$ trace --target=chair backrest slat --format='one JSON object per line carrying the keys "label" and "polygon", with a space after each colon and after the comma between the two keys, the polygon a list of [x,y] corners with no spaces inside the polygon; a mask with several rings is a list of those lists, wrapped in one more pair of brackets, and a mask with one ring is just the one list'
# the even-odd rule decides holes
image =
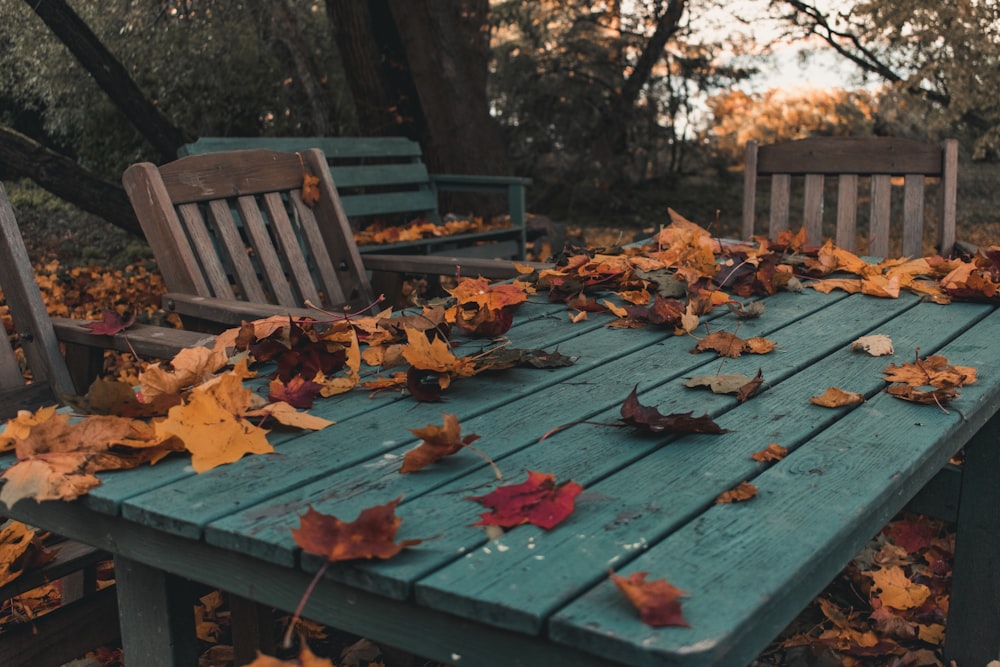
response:
{"label": "chair backrest slat", "polygon": [[32,376],[33,387],[26,390],[19,365],[8,341],[0,345],[4,349],[2,366],[5,377],[4,386],[8,388],[0,402],[0,411],[3,417],[9,417],[22,407],[39,407],[25,403],[30,394],[32,403],[43,397],[72,396],[75,391],[69,371],[61,354],[57,338],[40,292],[34,278],[34,272],[5,190],[0,183],[0,286]]}
{"label": "chair backrest slat", "polygon": [[[322,152],[314,148],[294,154],[266,150],[245,150],[191,155],[158,167],[145,163],[131,166],[124,174],[123,183],[160,266],[168,291],[204,296],[222,296],[226,293],[250,301],[302,307],[306,300],[326,307],[367,306],[374,300],[354,238]],[[171,233],[173,217],[191,207],[210,210],[212,223],[207,240],[182,229],[180,234]],[[303,202],[302,191],[306,175],[318,178],[319,200],[309,206]],[[164,267],[174,257],[192,259]]]}
{"label": "chair backrest slat", "polygon": [[[257,261],[260,265],[261,279],[266,282],[274,297],[275,302],[284,306],[295,306],[295,297],[285,278],[284,270],[268,231],[255,197],[246,196],[236,198],[236,207]],[[241,284],[244,299],[263,303],[268,300],[257,280],[256,273],[251,266],[247,276],[248,285]],[[239,254],[245,257],[244,251],[241,249]]]}
{"label": "chair backrest slat", "polygon": [[[955,208],[957,197],[957,140],[946,140],[943,146],[890,137],[819,137],[759,147],[753,140],[747,144],[742,227],[744,238],[752,237],[756,219],[756,189],[758,176],[770,176],[772,184],[769,233],[771,238],[791,227],[804,226],[809,243],[821,243],[824,237],[824,179],[828,176],[837,178],[836,242],[842,247],[853,251],[857,232],[857,208],[860,202],[859,189],[864,190],[864,183],[870,183],[869,234],[869,254],[883,256],[889,254],[889,234],[894,219],[898,217],[902,230],[902,253],[908,256],[923,255],[927,186],[927,178],[934,179],[940,184],[937,188],[942,205],[937,233],[939,252],[949,256],[955,245]],[[793,177],[804,177],[802,225],[790,213]],[[898,214],[893,215],[892,194],[893,179],[903,177],[903,201]]]}

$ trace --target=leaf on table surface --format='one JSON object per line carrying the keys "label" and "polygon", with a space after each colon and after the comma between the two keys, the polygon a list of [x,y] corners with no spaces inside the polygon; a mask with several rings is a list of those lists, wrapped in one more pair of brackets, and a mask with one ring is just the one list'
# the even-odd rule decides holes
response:
{"label": "leaf on table surface", "polygon": [[102,314],[102,320],[89,323],[84,325],[91,333],[103,335],[113,336],[125,330],[134,324],[136,317],[135,312],[130,312],[127,316],[123,317],[119,312],[109,309],[105,309]]}
{"label": "leaf on table surface", "polygon": [[160,396],[179,394],[186,389],[203,382],[226,364],[226,357],[224,353],[215,348],[196,347],[182,349],[172,360],[151,365],[139,374],[140,398],[143,403],[155,402]]}
{"label": "leaf on table surface", "polygon": [[571,366],[575,363],[576,358],[554,351],[550,352],[540,349],[522,349],[506,347],[497,347],[476,358],[476,367],[478,371],[494,371],[517,367],[537,368],[541,369]]}
{"label": "leaf on table surface", "polygon": [[431,463],[450,455],[469,445],[481,437],[475,433],[462,437],[459,421],[456,415],[445,413],[443,426],[430,425],[419,429],[411,429],[411,433],[423,440],[419,445],[405,454],[400,473],[407,473],[419,471]]}
{"label": "leaf on table surface", "polygon": [[900,365],[891,365],[886,367],[883,372],[883,379],[888,382],[896,382],[903,383],[916,387],[931,385],[940,388],[959,387],[976,382],[976,369],[972,367],[951,365],[943,355],[931,355],[921,360],[918,356],[914,362],[907,362]]}
{"label": "leaf on table surface", "polygon": [[516,306],[528,299],[524,283],[499,283],[491,284],[485,277],[462,279],[455,288],[447,290],[458,302],[446,310],[446,321],[457,326],[468,334],[494,337],[504,334],[513,323],[513,312]]}
{"label": "leaf on table surface", "polygon": [[162,436],[175,436],[192,455],[192,465],[196,472],[203,472],[222,464],[231,463],[248,454],[274,453],[266,438],[267,431],[252,424],[242,416],[250,407],[253,397],[252,392],[244,387],[239,377],[232,373],[222,374],[219,382],[210,386],[196,388],[184,403],[170,409],[167,417],[155,422],[156,434]]}
{"label": "leaf on table surface", "polygon": [[415,368],[422,370],[448,374],[455,377],[469,377],[475,373],[475,364],[471,359],[456,357],[451,351],[449,344],[444,340],[435,336],[431,341],[423,331],[406,328],[407,346],[402,353],[407,362]]}
{"label": "leaf on table surface", "polygon": [[864,395],[859,393],[851,392],[843,390],[837,387],[829,387],[820,396],[814,396],[809,399],[811,403],[822,407],[833,408],[837,408],[846,406],[857,405],[865,401]]}
{"label": "leaf on table surface", "polygon": [[729,310],[740,319],[754,319],[760,317],[765,311],[766,307],[763,301],[755,301],[745,304],[741,302],[731,301],[726,304]]}
{"label": "leaf on table surface", "polygon": [[755,354],[765,354],[774,350],[776,346],[772,341],[762,337],[755,337],[745,340],[729,332],[718,331],[707,335],[699,341],[692,352],[697,353],[708,350],[716,351],[719,355],[731,358],[740,357],[744,352]]}
{"label": "leaf on table surface", "polygon": [[905,383],[898,383],[886,387],[885,392],[900,399],[916,403],[927,404],[933,404],[941,406],[952,401],[959,396],[958,390],[953,387],[943,387],[930,390],[921,389]]}
{"label": "leaf on table surface", "polygon": [[788,453],[788,449],[775,443],[771,443],[764,449],[756,452],[751,455],[752,460],[760,462],[775,461],[782,460]]}
{"label": "leaf on table surface", "polygon": [[20,461],[3,472],[4,483],[0,491],[0,501],[9,508],[22,499],[32,499],[38,502],[49,500],[74,500],[100,484],[100,480],[91,472],[83,471],[90,455],[82,453],[60,453],[45,455]]}
{"label": "leaf on table surface", "polygon": [[307,380],[300,376],[294,376],[286,382],[276,378],[269,383],[268,400],[272,402],[284,402],[296,408],[306,409],[311,407],[324,386],[312,380]]}
{"label": "leaf on table surface", "polygon": [[242,415],[247,418],[262,417],[268,417],[283,425],[308,430],[320,430],[334,424],[334,421],[296,410],[294,406],[285,402],[280,401],[270,403],[264,407],[246,412]]}
{"label": "leaf on table surface", "polygon": [[576,498],[582,490],[582,486],[570,480],[556,485],[554,475],[529,471],[527,480],[523,483],[502,486],[483,496],[470,496],[466,498],[477,502],[492,511],[481,515],[481,519],[474,526],[490,526],[511,527],[527,523],[550,530],[567,518],[574,510]]}
{"label": "leaf on table surface", "polygon": [[864,352],[872,356],[881,356],[893,354],[894,350],[892,341],[888,336],[877,334],[876,335],[862,336],[852,342],[852,350]]}
{"label": "leaf on table surface", "polygon": [[758,371],[754,378],[739,388],[737,392],[737,399],[739,403],[744,403],[755,395],[764,381],[762,374],[762,369],[758,369]]}
{"label": "leaf on table surface", "polygon": [[738,374],[725,374],[694,376],[683,382],[683,386],[691,388],[704,387],[708,387],[714,393],[726,394],[731,393],[735,394],[744,386],[752,380],[748,375]]}
{"label": "leaf on table surface", "polygon": [[294,541],[306,552],[324,558],[330,562],[359,559],[386,559],[396,555],[404,548],[418,544],[423,540],[413,539],[396,542],[395,536],[402,519],[394,514],[401,497],[385,504],[364,509],[353,522],[345,522],[334,516],[321,513],[310,506],[305,514],[300,516],[300,527],[291,529]]}
{"label": "leaf on table surface", "polygon": [[683,616],[679,598],[688,594],[663,579],[647,581],[648,572],[634,572],[627,577],[617,575],[612,572],[609,577],[639,611],[641,620],[648,625],[654,627],[676,626],[681,627],[691,627]]}
{"label": "leaf on table surface", "polygon": [[743,502],[751,499],[757,495],[757,486],[745,481],[733,488],[724,492],[717,497],[714,502],[717,504],[722,504],[739,502]]}
{"label": "leaf on table surface", "polygon": [[627,424],[638,427],[651,432],[694,433],[720,434],[728,432],[716,424],[707,414],[700,417],[692,417],[693,412],[663,415],[654,406],[645,406],[638,402],[637,384],[622,405],[620,410],[622,420]]}

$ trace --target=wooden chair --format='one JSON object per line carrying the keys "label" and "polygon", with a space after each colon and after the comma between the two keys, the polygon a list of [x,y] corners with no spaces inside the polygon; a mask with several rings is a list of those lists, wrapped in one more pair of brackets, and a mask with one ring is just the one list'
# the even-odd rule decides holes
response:
{"label": "wooden chair", "polygon": [[[789,228],[793,177],[804,177],[802,221],[811,244],[823,241],[824,180],[826,176],[836,176],[838,184],[835,242],[842,248],[854,251],[859,203],[859,177],[866,177],[870,183],[869,232],[868,256],[889,257],[890,227],[900,219],[902,223],[902,255],[917,257],[923,255],[925,182],[930,178],[939,179],[940,216],[938,221],[937,248],[944,257],[950,255],[955,247],[958,147],[956,139],[945,140],[943,146],[890,137],[818,137],[764,146],[752,141],[747,143],[744,182],[742,235],[746,239],[752,238],[756,219],[756,193],[758,176],[771,176],[769,227],[770,238]],[[892,207],[893,178],[902,177],[904,183],[902,209],[893,214]]]}
{"label": "wooden chair", "polygon": [[[170,357],[181,348],[209,344],[213,339],[197,333],[137,324],[129,330],[129,341],[120,334],[112,337],[94,334],[85,327],[86,321],[67,318],[50,318],[34,278],[34,272],[5,191],[0,183],[0,288],[7,306],[5,343],[0,343],[0,419],[12,418],[18,411],[62,403],[85,391],[103,358],[104,349],[129,350],[129,342],[141,356]],[[97,591],[96,568],[111,557],[104,552],[82,544],[53,537],[59,552],[55,559],[39,569],[30,570],[0,588],[0,601],[60,579],[63,606],[29,623],[10,628],[0,636],[0,663],[6,667],[53,666],[72,660],[101,645],[115,641],[119,638],[117,604],[113,587]],[[74,363],[77,373],[72,372],[60,348],[85,358],[82,363]],[[16,340],[24,355],[20,360],[10,340]],[[31,382],[26,384],[25,370],[30,372]]]}
{"label": "wooden chair", "polygon": [[[238,325],[242,319],[277,313],[316,314],[304,309],[307,301],[326,309],[358,309],[370,306],[376,298],[367,271],[479,275],[496,278],[514,277],[518,272],[512,261],[460,257],[380,255],[360,254],[322,151],[311,149],[296,153],[261,150],[237,150],[187,156],[158,167],[150,163],[133,164],[124,172],[123,183],[170,292],[165,298],[165,307],[186,316],[226,325]],[[310,204],[302,186],[306,177],[315,178],[318,199]]]}

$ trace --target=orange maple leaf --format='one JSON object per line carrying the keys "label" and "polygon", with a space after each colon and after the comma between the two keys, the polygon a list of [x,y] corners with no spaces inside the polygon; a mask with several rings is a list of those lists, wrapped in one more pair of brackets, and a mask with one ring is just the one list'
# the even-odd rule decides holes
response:
{"label": "orange maple leaf", "polygon": [[719,495],[715,500],[715,504],[721,504],[739,502],[749,500],[757,495],[757,488],[751,483],[744,481],[732,489],[726,491]]}
{"label": "orange maple leaf", "polygon": [[388,503],[364,509],[353,522],[345,522],[334,516],[318,512],[311,506],[300,518],[300,527],[292,530],[293,538],[298,546],[308,553],[322,557],[330,562],[359,559],[386,559],[396,555],[404,548],[420,543],[419,538],[395,542],[395,536],[402,519],[394,514],[401,497]]}
{"label": "orange maple leaf", "polygon": [[246,667],[336,667],[330,659],[318,657],[303,643],[297,660],[284,660],[258,652],[256,659],[252,662],[247,664]]}
{"label": "orange maple leaf", "polygon": [[311,207],[317,203],[320,199],[319,178],[309,173],[303,173],[303,182],[301,190],[302,202]]}
{"label": "orange maple leaf", "polygon": [[443,426],[429,425],[420,429],[411,429],[411,433],[423,440],[415,449],[409,451],[405,454],[400,473],[408,473],[418,471],[437,460],[452,454],[469,445],[481,436],[473,433],[462,438],[460,425],[456,415],[445,413]]}
{"label": "orange maple leaf", "polygon": [[647,581],[647,572],[634,572],[626,578],[611,572],[610,578],[640,612],[640,617],[643,622],[653,627],[673,626],[691,627],[683,616],[679,599],[687,593],[663,579]]}

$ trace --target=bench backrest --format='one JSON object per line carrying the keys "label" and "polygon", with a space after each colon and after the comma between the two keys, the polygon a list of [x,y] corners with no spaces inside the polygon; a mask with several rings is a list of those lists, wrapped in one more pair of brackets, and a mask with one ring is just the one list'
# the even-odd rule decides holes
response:
{"label": "bench backrest", "polygon": [[[124,172],[123,183],[170,292],[300,307],[307,301],[330,308],[368,306],[374,298],[355,242],[321,150],[310,149],[297,153],[257,150],[217,152],[185,157],[158,167],[150,163],[133,164]],[[318,201],[310,205],[302,190],[306,175],[317,178]]]}
{"label": "bench backrest", "polygon": [[[951,254],[955,243],[958,150],[956,139],[946,140],[943,146],[890,137],[819,137],[759,147],[755,140],[747,143],[744,183],[743,237],[750,240],[754,232],[757,176],[771,176],[769,234],[772,239],[789,227],[793,177],[803,177],[803,224],[810,243],[820,243],[823,238],[824,177],[836,175],[838,183],[836,229],[836,243],[842,248],[854,250],[858,207],[859,177],[865,177],[870,184],[868,215],[870,222],[868,255],[888,257],[891,222],[902,221],[902,254],[909,256],[922,256],[925,225],[925,182],[930,178],[939,182],[938,250],[945,256]],[[892,179],[901,177],[903,182],[903,202],[894,216],[892,209]]]}
{"label": "bench backrest", "polygon": [[375,219],[396,217],[405,222],[420,216],[440,223],[437,194],[426,166],[421,159],[421,148],[417,142],[401,137],[205,137],[182,147],[177,153],[182,156],[240,149],[265,149],[286,152],[301,152],[311,148],[319,148],[326,156],[331,176],[340,196],[343,209],[347,217]]}
{"label": "bench backrest", "polygon": [[5,343],[0,343],[0,419],[12,417],[21,409],[35,409],[44,405],[55,405],[59,396],[73,396],[75,392],[71,377],[60,350],[58,341],[39,289],[34,279],[34,272],[16,222],[12,208],[2,184],[0,184],[0,278],[0,286],[6,305],[4,316],[5,329],[9,321],[23,351],[24,360],[32,379],[31,384],[26,384],[21,364],[11,344],[10,328]]}

